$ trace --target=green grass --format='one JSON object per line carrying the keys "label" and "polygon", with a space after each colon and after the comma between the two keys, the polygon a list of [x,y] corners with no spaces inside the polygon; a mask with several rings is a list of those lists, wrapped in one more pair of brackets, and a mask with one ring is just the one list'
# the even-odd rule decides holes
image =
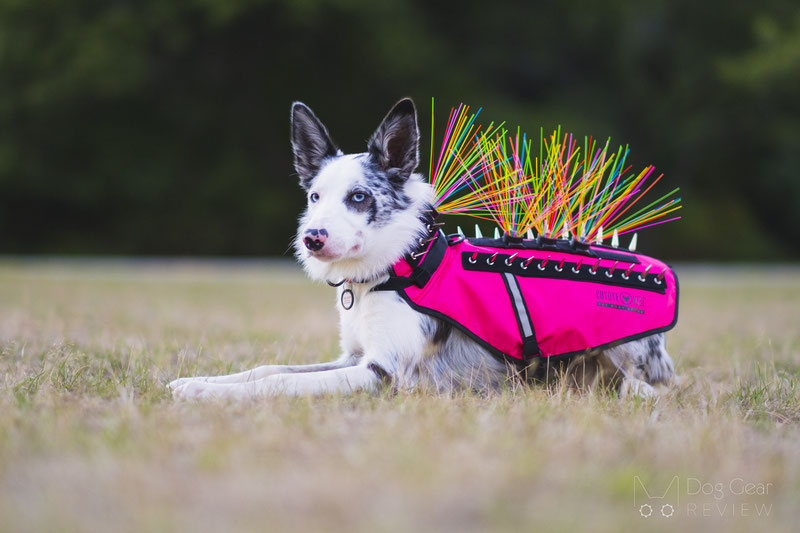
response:
{"label": "green grass", "polygon": [[[238,371],[264,362],[299,363],[330,359],[337,354],[336,315],[332,289],[307,282],[297,270],[280,265],[186,263],[5,262],[0,270],[0,531],[346,530],[372,531],[485,530],[516,531],[625,531],[647,529],[697,531],[794,531],[800,514],[800,269],[682,269],[681,320],[667,343],[684,381],[654,401],[621,401],[603,394],[576,396],[539,388],[513,388],[494,398],[413,394],[272,400],[230,405],[174,403],[163,384],[178,376]],[[675,516],[642,518],[633,502],[636,476],[654,494],[665,489],[676,475],[681,483]],[[733,494],[739,480],[767,486],[768,494]],[[723,492],[690,494],[699,482]]]}

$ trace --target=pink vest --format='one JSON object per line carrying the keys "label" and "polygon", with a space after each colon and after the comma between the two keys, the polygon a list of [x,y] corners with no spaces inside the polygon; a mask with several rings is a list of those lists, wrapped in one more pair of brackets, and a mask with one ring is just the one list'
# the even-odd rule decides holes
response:
{"label": "pink vest", "polygon": [[465,239],[458,235],[445,236],[440,231],[422,256],[402,258],[393,267],[390,279],[375,290],[396,290],[412,308],[450,323],[494,353],[518,362],[539,356],[544,357],[567,356],[595,348],[602,348],[669,330],[677,323],[678,279],[664,262],[640,254],[603,246],[590,246],[552,239]]}

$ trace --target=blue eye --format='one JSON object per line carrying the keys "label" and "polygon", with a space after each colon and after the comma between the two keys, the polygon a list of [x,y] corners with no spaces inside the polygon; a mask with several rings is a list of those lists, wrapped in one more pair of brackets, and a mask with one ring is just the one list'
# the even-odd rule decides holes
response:
{"label": "blue eye", "polygon": [[319,199],[319,194],[315,192],[313,193],[311,193],[309,197],[310,201],[313,203],[317,202]]}
{"label": "blue eye", "polygon": [[366,195],[365,194],[360,192],[356,192],[351,195],[351,200],[358,203],[362,202],[366,199]]}

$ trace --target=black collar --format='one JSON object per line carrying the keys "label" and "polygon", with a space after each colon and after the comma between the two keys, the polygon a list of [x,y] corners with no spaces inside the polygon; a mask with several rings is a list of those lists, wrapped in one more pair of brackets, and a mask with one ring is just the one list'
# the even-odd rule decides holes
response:
{"label": "black collar", "polygon": [[367,280],[354,280],[347,278],[343,279],[336,283],[326,280],[327,284],[332,287],[339,287],[345,283],[354,284],[365,284],[376,281],[380,279],[385,276],[385,273],[375,278]]}
{"label": "black collar", "polygon": [[[425,225],[426,230],[425,237],[419,239],[419,246],[415,247],[417,252],[421,252],[430,241],[439,241],[443,242],[447,239],[438,239],[439,235],[445,236],[438,228],[444,224],[434,222],[439,213],[431,206],[422,212],[420,219]],[[346,283],[353,285],[373,283],[388,275],[392,277],[393,271],[391,265],[387,271],[371,279],[361,280],[357,280],[345,278],[338,282],[325,281],[330,287],[338,287]],[[419,266],[417,258],[420,254],[410,253],[405,256],[407,261],[415,268]],[[382,284],[375,288],[382,287],[378,290],[385,290]],[[441,256],[436,263],[441,262]],[[442,257],[444,252],[441,252]]]}

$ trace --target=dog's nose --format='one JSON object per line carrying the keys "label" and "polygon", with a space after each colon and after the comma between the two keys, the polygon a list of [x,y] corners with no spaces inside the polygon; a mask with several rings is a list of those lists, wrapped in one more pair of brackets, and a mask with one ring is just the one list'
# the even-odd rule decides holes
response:
{"label": "dog's nose", "polygon": [[322,249],[329,233],[324,229],[307,229],[305,232],[304,243],[307,249],[313,252],[316,252]]}

